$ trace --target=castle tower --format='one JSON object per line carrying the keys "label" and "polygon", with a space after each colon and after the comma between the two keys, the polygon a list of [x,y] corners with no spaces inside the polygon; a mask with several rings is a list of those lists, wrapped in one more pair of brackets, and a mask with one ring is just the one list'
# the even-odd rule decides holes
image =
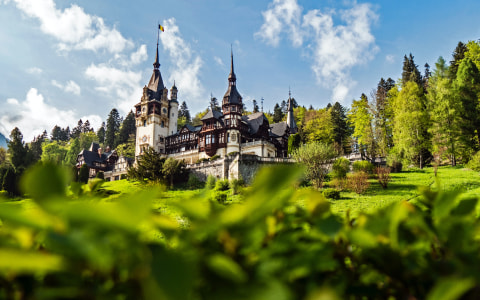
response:
{"label": "castle tower", "polygon": [[140,102],[135,105],[136,129],[136,144],[135,153],[136,157],[140,156],[149,146],[159,153],[165,153],[165,137],[176,132],[177,114],[178,112],[177,91],[175,86],[175,98],[169,101],[168,96],[168,91],[165,87],[163,81],[159,68],[160,68],[158,47],[159,43],[157,38],[157,45],[155,61],[153,64],[153,73],[148,84],[143,89],[143,94]]}
{"label": "castle tower", "polygon": [[175,81],[174,84],[171,89],[170,92],[170,98],[169,105],[170,109],[169,116],[169,135],[171,135],[177,132],[178,112],[178,107],[179,107],[177,99],[177,93],[178,91],[176,86],[175,85]]}
{"label": "castle tower", "polygon": [[293,110],[293,105],[291,95],[291,93],[289,89],[288,107],[287,113],[287,117],[286,122],[289,128],[289,132],[293,134],[298,132],[298,129],[296,123],[294,119]]}
{"label": "castle tower", "polygon": [[223,112],[226,129],[226,141],[227,145],[226,149],[226,153],[235,152],[240,152],[241,134],[240,130],[241,124],[241,120],[243,108],[242,98],[236,88],[236,76],[234,72],[233,55],[233,51],[231,51],[231,69],[228,78],[229,85],[227,90],[223,98],[222,105],[222,112]]}

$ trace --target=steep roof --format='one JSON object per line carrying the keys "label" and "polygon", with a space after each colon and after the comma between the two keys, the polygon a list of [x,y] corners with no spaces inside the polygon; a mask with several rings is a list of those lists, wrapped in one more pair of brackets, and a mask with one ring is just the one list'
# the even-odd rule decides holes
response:
{"label": "steep roof", "polygon": [[242,98],[236,88],[236,76],[234,72],[233,57],[233,51],[231,54],[231,69],[228,77],[229,85],[227,90],[223,98],[223,103],[236,104],[241,104],[242,100]]}
{"label": "steep roof", "polygon": [[153,64],[154,68],[153,73],[147,86],[149,90],[149,95],[151,99],[155,99],[159,100],[160,99],[162,94],[165,87],[163,81],[159,68],[160,67],[158,49],[158,42],[157,40],[157,45],[155,62]]}
{"label": "steep roof", "polygon": [[288,127],[286,123],[284,122],[278,122],[280,123],[275,123],[270,125],[270,130],[271,128],[270,135],[274,137],[279,137],[284,136],[287,132]]}
{"label": "steep roof", "polygon": [[256,112],[258,113],[249,114],[251,115],[242,116],[242,120],[246,122],[249,127],[249,134],[253,134],[252,135],[257,133],[259,128],[266,120],[268,124],[268,120],[266,117],[263,113],[264,112]]}
{"label": "steep roof", "polygon": [[215,119],[219,119],[223,117],[223,115],[220,111],[214,110],[213,110],[210,108],[208,112],[201,118],[202,122],[204,120],[215,118]]}

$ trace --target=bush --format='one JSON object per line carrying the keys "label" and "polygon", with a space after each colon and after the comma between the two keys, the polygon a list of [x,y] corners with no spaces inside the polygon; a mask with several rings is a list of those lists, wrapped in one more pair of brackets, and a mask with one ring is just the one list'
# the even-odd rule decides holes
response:
{"label": "bush", "polygon": [[104,172],[101,171],[97,172],[97,173],[95,177],[96,178],[101,179],[105,179],[104,176]]}
{"label": "bush", "polygon": [[350,161],[347,159],[342,157],[335,160],[335,161],[332,166],[332,170],[330,174],[331,174],[332,178],[337,179],[346,178],[347,173],[350,169]]}
{"label": "bush", "polygon": [[321,143],[310,143],[302,146],[293,152],[293,158],[297,161],[305,166],[305,178],[311,181],[315,188],[321,188],[326,175],[329,172],[327,167],[331,162],[335,156],[335,151],[332,146],[327,144]]}
{"label": "bush", "polygon": [[228,196],[228,191],[215,191],[214,194],[214,198],[213,196],[214,201],[215,201],[221,204],[225,204],[227,200]]}
{"label": "bush", "polygon": [[215,190],[218,191],[225,191],[229,190],[230,186],[229,181],[225,179],[226,180],[220,180],[216,181],[215,186]]}
{"label": "bush", "polygon": [[244,185],[244,183],[243,179],[232,179],[230,182],[230,186],[232,190],[232,193],[235,195],[239,193],[241,189]]}
{"label": "bush", "polygon": [[369,186],[368,177],[367,173],[363,172],[364,171],[360,171],[349,175],[347,178],[348,182],[348,188],[358,194],[362,194],[367,190]]}
{"label": "bush", "polygon": [[206,188],[210,190],[214,189],[216,184],[216,178],[212,175],[208,175],[205,185]]}
{"label": "bush", "polygon": [[340,191],[336,190],[332,188],[326,188],[325,190],[324,188],[322,192],[325,197],[329,199],[333,199],[335,200],[340,199]]}
{"label": "bush", "polygon": [[383,189],[386,189],[391,179],[390,172],[390,168],[386,167],[377,167],[376,169],[377,179]]}
{"label": "bush", "polygon": [[213,155],[212,158],[211,156],[209,160],[212,161],[216,160],[222,157],[219,155]]}
{"label": "bush", "polygon": [[203,162],[208,161],[208,158],[202,158],[196,161],[198,162],[195,163],[199,163]]}
{"label": "bush", "polygon": [[190,189],[198,189],[204,187],[205,184],[197,177],[194,174],[190,173],[188,179],[187,183],[187,187]]}
{"label": "bush", "polygon": [[344,178],[334,178],[331,182],[330,184],[337,190],[342,191],[346,190],[348,187],[348,181],[346,177]]}
{"label": "bush", "polygon": [[236,151],[232,151],[234,152],[230,152],[226,155],[229,156],[234,156],[238,154],[240,152]]}
{"label": "bush", "polygon": [[375,168],[373,164],[368,161],[364,160],[360,161],[355,161],[353,164],[353,172],[363,172],[367,174],[373,174]]}
{"label": "bush", "polygon": [[127,179],[127,174],[121,174],[120,177],[121,180],[126,179]]}
{"label": "bush", "polygon": [[480,171],[480,151],[476,153],[469,162],[468,161],[467,167],[475,171]]}

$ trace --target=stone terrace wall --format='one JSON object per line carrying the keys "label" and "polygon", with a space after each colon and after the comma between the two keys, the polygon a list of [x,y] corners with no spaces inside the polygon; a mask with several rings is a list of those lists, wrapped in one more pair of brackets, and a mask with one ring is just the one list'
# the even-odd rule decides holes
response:
{"label": "stone terrace wall", "polygon": [[196,164],[191,164],[187,166],[191,173],[204,182],[208,176],[212,175],[218,179],[237,179],[242,178],[246,183],[251,183],[259,169],[264,166],[273,165],[281,163],[293,163],[293,159],[279,158],[269,158],[252,155],[242,155],[238,154],[234,156],[229,156],[212,161],[203,162]]}

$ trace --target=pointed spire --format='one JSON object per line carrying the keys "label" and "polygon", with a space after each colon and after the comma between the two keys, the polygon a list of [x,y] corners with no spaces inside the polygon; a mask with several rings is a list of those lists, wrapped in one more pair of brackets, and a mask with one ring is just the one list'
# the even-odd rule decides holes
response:
{"label": "pointed spire", "polygon": [[160,65],[159,60],[159,53],[158,49],[159,43],[159,37],[160,25],[158,28],[157,37],[157,41],[156,56],[154,64],[153,63],[154,69],[159,69]]}
{"label": "pointed spire", "polygon": [[295,120],[294,121],[293,109],[290,86],[289,89],[288,107],[287,114],[287,118],[286,122],[289,127],[290,133],[296,133],[298,130]]}
{"label": "pointed spire", "polygon": [[234,72],[233,55],[233,49],[231,44],[231,69],[230,73],[228,77],[229,82],[231,85],[235,84],[236,80],[236,76]]}

